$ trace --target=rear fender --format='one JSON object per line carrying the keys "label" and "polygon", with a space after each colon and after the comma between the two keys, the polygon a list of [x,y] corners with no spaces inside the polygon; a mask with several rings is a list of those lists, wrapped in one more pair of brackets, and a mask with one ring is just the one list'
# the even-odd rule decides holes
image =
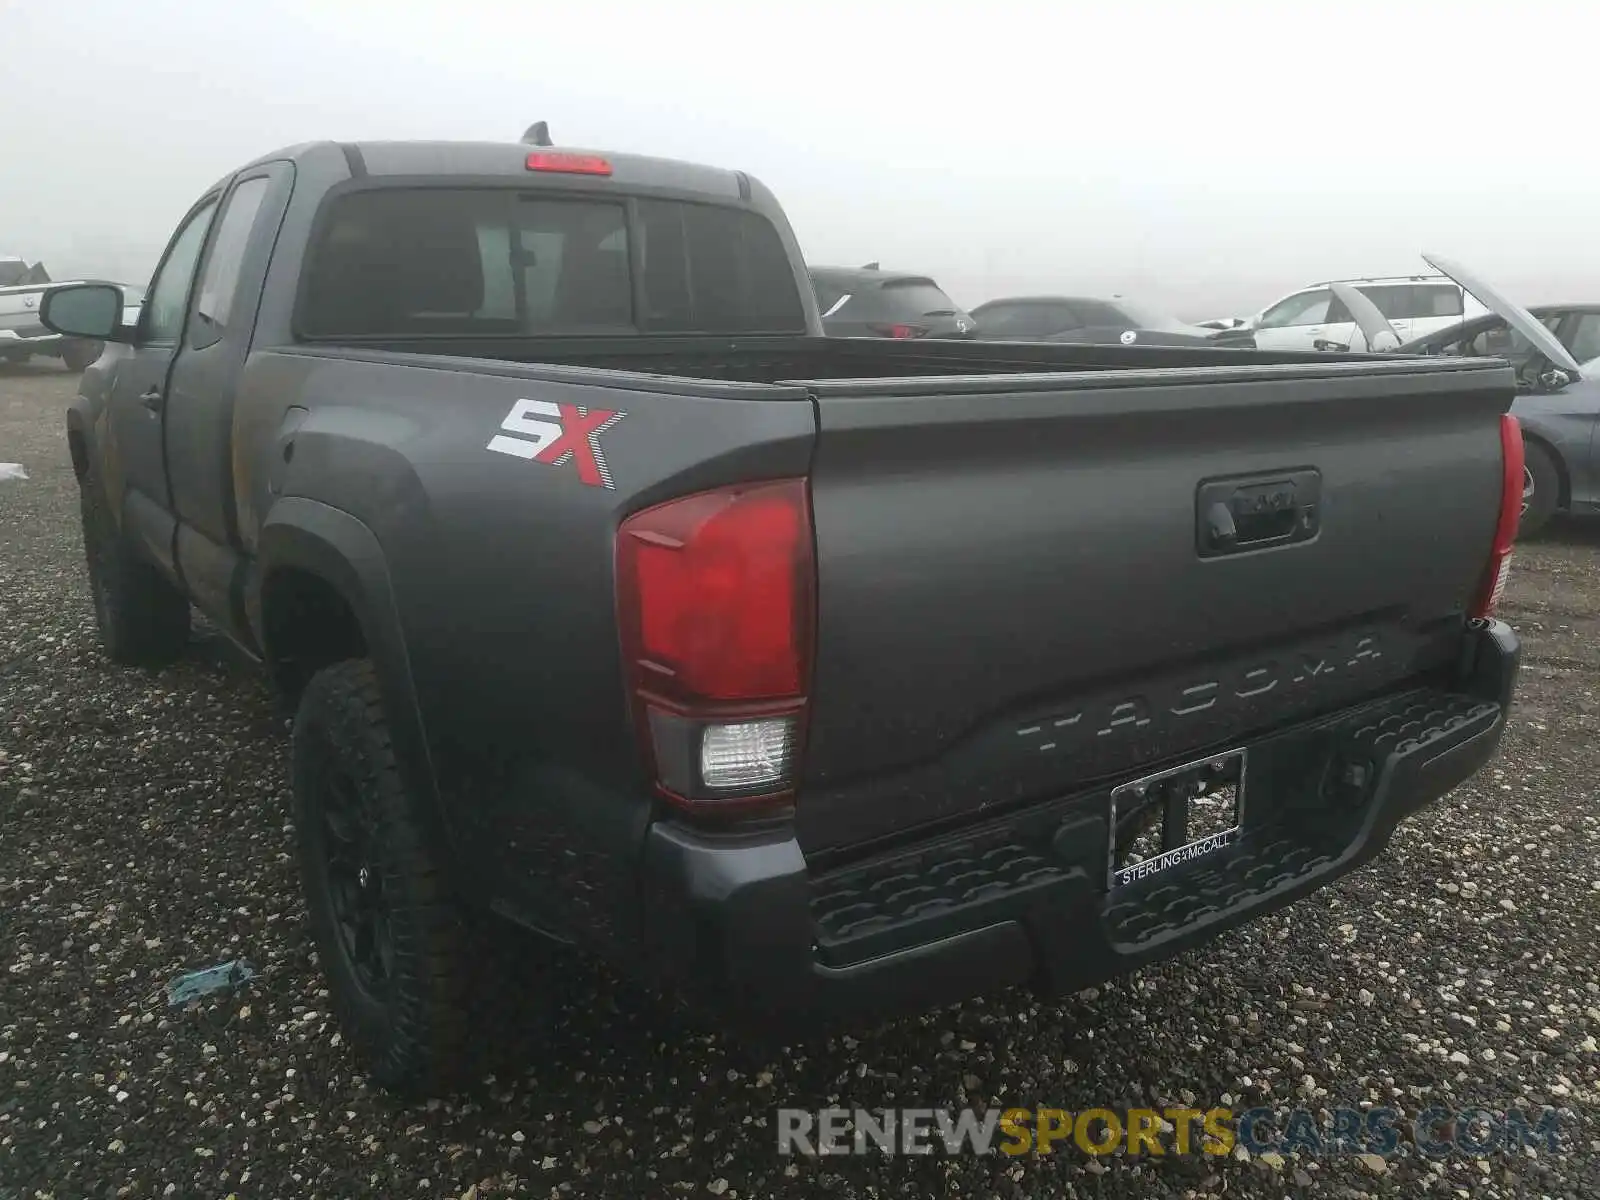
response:
{"label": "rear fender", "polygon": [[258,555],[247,591],[246,607],[251,627],[270,659],[274,649],[267,641],[262,599],[263,584],[277,568],[296,568],[320,577],[338,592],[355,615],[379,682],[401,770],[426,819],[438,826],[435,832],[447,832],[387,562],[373,530],[347,512],[306,498],[283,497],[274,504],[261,529]]}

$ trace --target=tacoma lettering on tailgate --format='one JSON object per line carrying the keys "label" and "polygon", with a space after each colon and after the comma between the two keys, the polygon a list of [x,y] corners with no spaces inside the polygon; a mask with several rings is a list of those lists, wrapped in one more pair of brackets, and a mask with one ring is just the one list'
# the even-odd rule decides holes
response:
{"label": "tacoma lettering on tailgate", "polygon": [[1073,711],[1018,727],[1017,736],[1032,739],[1042,753],[1057,750],[1063,737],[1106,739],[1148,727],[1154,718],[1171,725],[1198,714],[1228,709],[1273,693],[1289,696],[1303,695],[1308,683],[1337,673],[1358,671],[1382,657],[1375,633],[1363,632],[1342,645],[1336,643],[1315,651],[1302,651],[1236,667],[1220,678],[1198,680],[1178,686],[1164,702],[1146,694],[1133,694],[1109,701],[1099,701]]}

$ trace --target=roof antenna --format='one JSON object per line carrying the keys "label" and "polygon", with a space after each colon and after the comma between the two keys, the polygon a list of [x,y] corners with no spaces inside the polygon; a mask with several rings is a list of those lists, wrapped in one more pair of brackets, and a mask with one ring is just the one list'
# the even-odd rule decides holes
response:
{"label": "roof antenna", "polygon": [[521,139],[522,143],[542,147],[548,147],[553,145],[546,121],[541,120],[534,123],[526,130]]}

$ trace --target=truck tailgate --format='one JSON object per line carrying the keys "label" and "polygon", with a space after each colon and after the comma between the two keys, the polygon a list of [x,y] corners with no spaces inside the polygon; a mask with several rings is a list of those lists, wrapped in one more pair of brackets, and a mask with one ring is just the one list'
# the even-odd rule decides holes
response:
{"label": "truck tailgate", "polygon": [[808,382],[819,408],[819,437],[812,474],[819,604],[808,743],[797,818],[807,852],[860,845],[997,806],[1034,800],[1231,745],[1257,731],[1338,708],[1444,665],[1459,649],[1462,620],[1489,554],[1501,496],[1500,418],[1515,395],[1510,370],[1494,362],[1373,361],[997,377]]}

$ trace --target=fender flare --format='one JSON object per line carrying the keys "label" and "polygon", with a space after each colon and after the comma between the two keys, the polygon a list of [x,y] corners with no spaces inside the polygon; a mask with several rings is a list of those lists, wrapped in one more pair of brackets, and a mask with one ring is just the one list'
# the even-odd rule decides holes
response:
{"label": "fender flare", "polygon": [[[81,482],[87,475],[96,453],[91,412],[88,400],[80,393],[67,405],[66,418],[69,450],[75,475]],[[81,459],[75,445],[81,445]]]}
{"label": "fender flare", "polygon": [[340,594],[355,615],[377,676],[400,765],[413,794],[423,801],[429,819],[442,818],[438,787],[387,562],[381,545],[372,529],[348,512],[302,496],[280,497],[271,507],[258,537],[255,578],[246,598],[248,618],[268,656],[262,600],[263,585],[273,570],[282,567],[298,568],[324,580]]}

